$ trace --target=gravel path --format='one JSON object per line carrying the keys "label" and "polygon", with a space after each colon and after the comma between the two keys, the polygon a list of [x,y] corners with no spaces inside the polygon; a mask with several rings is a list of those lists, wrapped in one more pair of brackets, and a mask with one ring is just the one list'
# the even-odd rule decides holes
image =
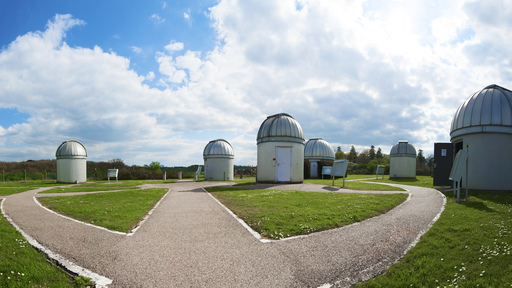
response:
{"label": "gravel path", "polygon": [[[220,184],[204,182],[181,182],[172,184],[149,185],[168,188],[169,192],[140,228],[131,236],[115,233],[67,219],[41,208],[33,199],[39,189],[7,196],[3,204],[3,211],[19,228],[46,248],[79,266],[108,278],[99,281],[104,284],[112,283],[107,287],[316,287],[328,283],[334,287],[345,287],[383,272],[402,257],[406,252],[430,226],[444,207],[445,199],[438,191],[426,188],[396,185],[407,189],[411,196],[407,201],[384,215],[338,229],[317,233],[304,237],[265,243],[259,241],[201,188]],[[338,191],[335,187],[305,183],[288,185],[260,184],[249,188],[297,190],[324,192]]]}

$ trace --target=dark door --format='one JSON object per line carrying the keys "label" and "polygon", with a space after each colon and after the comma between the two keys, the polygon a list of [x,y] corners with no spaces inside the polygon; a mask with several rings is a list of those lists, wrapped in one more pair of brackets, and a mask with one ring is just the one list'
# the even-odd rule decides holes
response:
{"label": "dark door", "polygon": [[453,143],[434,143],[434,175],[433,186],[448,186],[452,185],[452,181],[449,178],[450,173],[453,163]]}

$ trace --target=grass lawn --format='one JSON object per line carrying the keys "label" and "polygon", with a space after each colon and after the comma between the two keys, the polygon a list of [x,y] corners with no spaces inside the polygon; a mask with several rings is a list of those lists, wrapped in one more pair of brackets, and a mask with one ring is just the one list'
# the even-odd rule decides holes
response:
{"label": "grass lawn", "polygon": [[40,192],[39,191],[40,194],[59,193],[81,192],[87,192],[106,191],[119,190],[138,189],[137,187],[133,186],[79,186],[68,186],[64,187],[54,188]]}
{"label": "grass lawn", "polygon": [[258,189],[242,189],[219,187],[207,188],[210,193],[237,215],[262,236],[271,239],[278,239],[320,231],[339,227],[364,220],[386,212],[402,202],[407,198],[408,194],[389,194],[385,195],[367,194],[328,193],[316,192],[268,190]]}
{"label": "grass lawn", "polygon": [[0,183],[0,187],[48,187],[62,185],[68,185],[70,184],[58,183],[54,180],[45,181],[41,180],[35,180],[33,181],[26,181],[28,182],[22,181],[6,181],[5,183],[1,182]]}
{"label": "grass lawn", "polygon": [[512,231],[512,193],[478,192],[470,192],[469,203],[457,204],[452,192],[446,192],[447,204],[440,218],[413,249],[409,251],[402,261],[396,264],[384,274],[356,287],[502,287],[511,287],[512,283]]}
{"label": "grass lawn", "polygon": [[88,278],[81,277],[74,279],[59,268],[53,265],[51,261],[47,259],[45,255],[39,252],[28,243],[16,229],[12,227],[8,221],[2,216],[0,216],[0,287],[86,287],[87,285],[80,285],[90,283]]}
{"label": "grass lawn", "polygon": [[369,180],[367,181],[386,183],[399,184],[415,186],[431,188],[435,188],[433,185],[433,178],[430,176],[416,176],[416,179],[390,179],[388,175],[384,175],[384,179],[377,179]]}
{"label": "grass lawn", "polygon": [[153,189],[142,189],[100,193],[75,196],[39,197],[39,202],[46,207],[59,213],[78,220],[117,231],[127,233],[131,231],[143,218],[149,211],[161,198],[167,191],[167,189],[159,188]]}
{"label": "grass lawn", "polygon": [[34,189],[35,188],[26,187],[8,188],[1,188],[0,186],[0,196],[5,196],[14,194],[23,192]]}
{"label": "grass lawn", "polygon": [[[405,191],[404,189],[387,185],[367,183],[356,181],[346,181],[348,178],[345,181],[344,189],[355,190],[383,191]],[[305,179],[304,182],[315,184],[320,184],[330,186],[332,186],[333,182],[332,179]],[[339,187],[343,187],[343,178],[337,178],[334,182],[334,186]]]}

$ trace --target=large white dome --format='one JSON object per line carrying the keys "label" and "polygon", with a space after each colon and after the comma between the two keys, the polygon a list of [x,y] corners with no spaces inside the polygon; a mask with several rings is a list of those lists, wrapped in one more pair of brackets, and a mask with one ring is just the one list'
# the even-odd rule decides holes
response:
{"label": "large white dome", "polygon": [[416,157],[416,151],[413,145],[409,144],[408,141],[399,141],[399,143],[395,144],[392,148],[390,152],[390,157]]}
{"label": "large white dome", "polygon": [[494,84],[488,86],[472,95],[463,102],[456,112],[452,121],[450,135],[452,139],[462,135],[478,133],[497,133],[512,134],[512,91]]}
{"label": "large white dome", "polygon": [[291,142],[304,143],[305,140],[303,131],[301,127],[297,121],[293,117],[288,114],[283,113],[268,116],[266,120],[262,123],[258,132],[257,139],[257,143],[268,142]]}
{"label": "large white dome", "polygon": [[69,140],[64,142],[58,147],[58,148],[56,152],[56,157],[59,158],[86,158],[87,156],[87,152],[83,144],[76,140]]}
{"label": "large white dome", "polygon": [[304,155],[304,159],[319,159],[334,160],[335,156],[334,150],[330,144],[324,140],[320,138],[312,138],[307,141],[305,145]]}
{"label": "large white dome", "polygon": [[218,140],[213,140],[208,143],[204,149],[203,153],[203,157],[228,157],[233,158],[234,156],[234,151],[230,143],[223,139],[216,139]]}

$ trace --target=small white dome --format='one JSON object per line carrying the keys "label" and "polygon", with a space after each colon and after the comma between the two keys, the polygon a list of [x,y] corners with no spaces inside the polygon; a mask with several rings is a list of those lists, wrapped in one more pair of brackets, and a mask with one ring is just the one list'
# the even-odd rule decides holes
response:
{"label": "small white dome", "polygon": [[497,133],[512,134],[512,91],[494,84],[488,86],[481,90],[476,92],[464,101],[458,109],[453,118],[450,133],[451,138],[463,135],[477,133]]}
{"label": "small white dome", "polygon": [[416,157],[416,151],[414,147],[406,141],[399,141],[399,143],[395,144],[392,148],[390,152],[390,157]]}
{"label": "small white dome", "polygon": [[303,131],[301,127],[297,121],[293,117],[288,114],[283,113],[268,116],[266,120],[262,123],[259,129],[257,137],[257,143],[268,142],[297,142],[303,144],[305,140]]}
{"label": "small white dome", "polygon": [[87,156],[87,152],[83,144],[76,140],[69,140],[64,142],[58,147],[58,148],[56,152],[56,157],[59,158],[86,158]]}
{"label": "small white dome", "polygon": [[324,140],[320,138],[312,138],[307,141],[305,145],[304,155],[304,159],[318,159],[335,160],[335,154],[334,150],[330,144]]}
{"label": "small white dome", "polygon": [[234,151],[230,143],[223,139],[216,139],[218,140],[213,140],[208,143],[204,149],[203,153],[203,157],[205,158],[210,157],[224,157],[233,158],[234,156]]}

